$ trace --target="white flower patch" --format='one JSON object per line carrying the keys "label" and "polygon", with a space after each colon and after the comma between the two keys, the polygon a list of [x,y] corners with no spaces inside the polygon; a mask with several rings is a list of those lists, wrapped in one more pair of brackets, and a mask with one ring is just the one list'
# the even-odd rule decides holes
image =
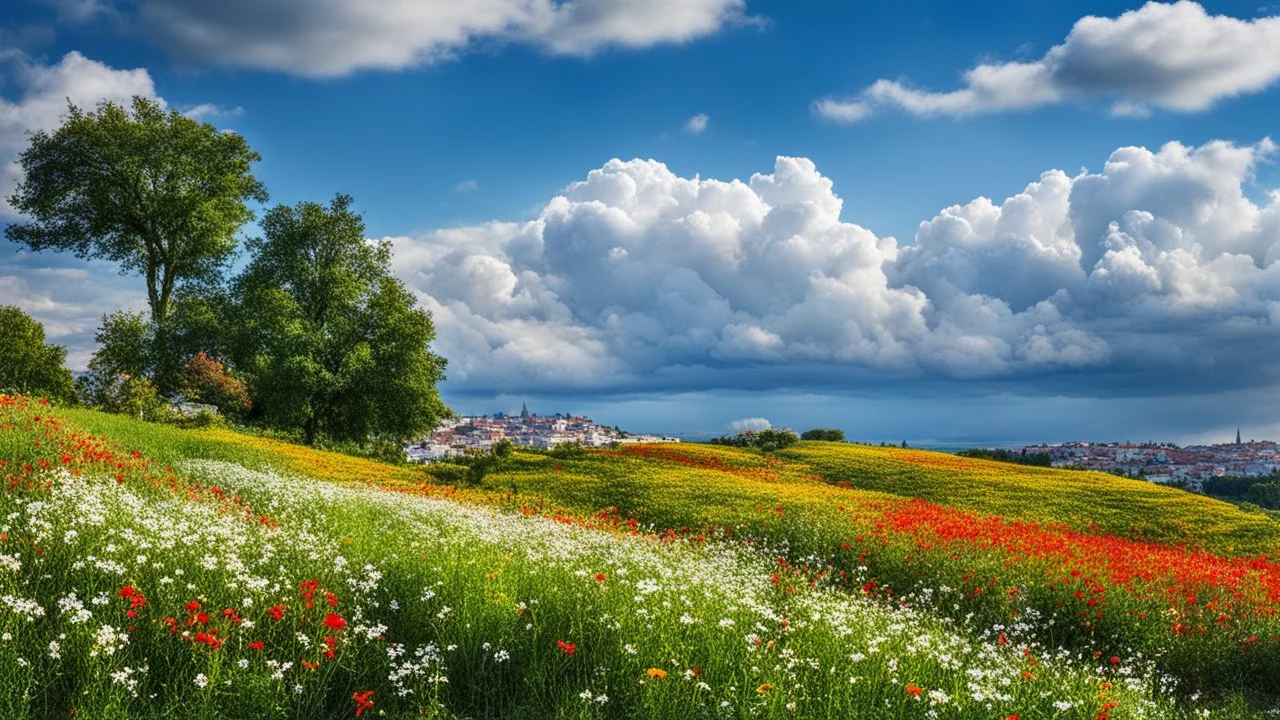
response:
{"label": "white flower patch", "polygon": [[0,603],[2,603],[12,612],[30,622],[34,622],[45,615],[45,609],[36,600],[9,595],[0,596]]}
{"label": "white flower patch", "polygon": [[130,642],[126,631],[116,629],[110,625],[103,625],[94,634],[94,643],[90,653],[91,658],[101,655],[111,656]]}

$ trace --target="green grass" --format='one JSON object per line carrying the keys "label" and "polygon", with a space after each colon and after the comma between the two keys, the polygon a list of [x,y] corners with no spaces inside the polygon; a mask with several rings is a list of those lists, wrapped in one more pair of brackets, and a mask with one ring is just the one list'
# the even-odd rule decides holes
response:
{"label": "green grass", "polygon": [[[1152,690],[1163,683],[1150,662],[1128,655],[1121,666],[1040,645],[1029,625],[961,627],[932,614],[855,597],[774,560],[786,547],[667,541],[465,503],[264,471],[265,464],[290,464],[308,458],[330,473],[336,460],[296,450],[275,457],[257,441],[239,447],[224,434],[180,431],[76,411],[73,416],[119,442],[115,450],[24,411],[0,410],[0,451],[6,454],[7,489],[0,496],[0,716],[7,718],[353,718],[360,696],[375,703],[363,717],[512,718],[796,718],[1092,717],[1107,705],[1112,718],[1190,718],[1191,710]],[[412,487],[404,468],[387,468],[388,483]],[[758,482],[808,487],[813,479],[765,477]],[[351,460],[357,476],[372,471],[365,461]],[[20,468],[44,460],[51,469]],[[345,622],[325,627],[331,612]]]}
{"label": "green grass", "polygon": [[[149,474],[171,465],[183,479],[228,489],[285,526],[313,534],[323,553],[273,558],[293,576],[316,575],[330,587],[350,580],[321,572],[335,549],[349,560],[379,567],[399,598],[410,597],[409,584],[444,582],[462,629],[434,630],[395,624],[412,616],[431,625],[425,607],[397,618],[369,610],[382,623],[413,642],[473,648],[431,703],[400,708],[463,717],[688,716],[676,708],[699,706],[707,717],[719,713],[709,697],[636,691],[646,669],[674,660],[733,680],[717,689],[729,715],[791,716],[792,701],[813,717],[857,716],[870,705],[891,701],[888,717],[915,717],[925,706],[893,705],[906,678],[881,665],[878,683],[853,691],[829,679],[849,669],[840,658],[876,642],[862,630],[831,634],[818,629],[835,614],[863,611],[865,582],[885,623],[855,616],[870,627],[898,627],[966,650],[959,667],[922,667],[918,672],[950,697],[966,693],[958,672],[985,663],[998,627],[1017,628],[1017,641],[1059,658],[1060,666],[1044,670],[1043,698],[1080,696],[1082,679],[1114,653],[1130,671],[1146,675],[1144,689],[1126,688],[1127,712],[1182,713],[1196,704],[1161,710],[1142,704],[1153,688],[1182,684],[1184,701],[1195,688],[1218,710],[1251,691],[1280,691],[1268,677],[1280,666],[1274,618],[1243,613],[1215,627],[1214,615],[1234,601],[1206,582],[1197,605],[1168,620],[1162,576],[1130,584],[1107,579],[1111,552],[1150,554],[1149,565],[1186,566],[1179,578],[1199,570],[1192,556],[1133,546],[1088,545],[1087,537],[1106,534],[1179,543],[1230,553],[1259,554],[1276,548],[1276,523],[1230,505],[1164,487],[1104,475],[1013,466],[924,452],[805,442],[774,458],[741,449],[693,445],[640,448],[558,457],[519,451],[474,488],[439,487],[430,468],[390,465],[221,429],[185,430],[84,410],[59,410],[58,415],[155,460]],[[623,648],[595,657],[594,641],[581,644],[611,679],[602,691],[579,676],[568,689],[558,674],[563,660],[541,640],[529,645],[501,610],[537,596],[556,636],[599,639],[642,648],[652,634],[660,649],[639,660]],[[722,608],[736,628],[798,617],[802,607],[815,613],[794,653],[806,653],[828,675],[775,681],[756,657],[740,653],[745,631],[706,633],[709,608]],[[1075,557],[1026,557],[1012,564],[1004,545],[948,540],[908,522],[916,516],[980,529],[1003,543],[1039,542],[1060,532],[971,517],[947,507],[1083,530]],[[703,599],[666,595],[659,608],[617,596],[598,599],[593,574],[637,573],[642,566],[651,578],[686,571],[724,575]],[[291,717],[315,716],[315,707],[341,708],[366,676],[342,674],[344,688],[284,701],[266,689],[253,703],[274,702]],[[519,678],[495,679],[476,643],[520,649]],[[556,558],[573,545],[598,548],[601,537],[621,551],[562,567]],[[525,539],[547,527],[543,515],[574,540],[529,554]],[[1078,614],[1096,577],[1109,586],[1106,617]],[[665,571],[647,564],[645,531],[663,537]],[[39,456],[15,434],[0,432],[0,454]],[[149,490],[132,476],[126,488],[151,502],[172,503],[162,487]],[[944,717],[986,716],[966,701],[935,709]],[[1265,605],[1265,593],[1246,579],[1235,594]],[[436,503],[426,515],[399,516],[400,504]],[[1175,618],[1207,631],[1182,637],[1170,632]],[[787,695],[754,692],[761,683],[804,688]],[[611,705],[584,705],[583,692],[609,694]],[[769,599],[745,610],[732,604],[738,595]],[[1073,566],[1086,571],[1080,580],[1049,581]],[[903,619],[892,609],[904,601],[923,610]],[[478,525],[448,521],[496,511]],[[354,644],[348,656],[381,667]],[[372,491],[369,486],[406,491],[409,496]],[[795,668],[794,654],[771,666]],[[229,699],[209,706],[227,712]],[[271,470],[308,481],[280,479]],[[298,580],[279,577],[280,589]],[[1240,645],[1251,634],[1262,642]]]}

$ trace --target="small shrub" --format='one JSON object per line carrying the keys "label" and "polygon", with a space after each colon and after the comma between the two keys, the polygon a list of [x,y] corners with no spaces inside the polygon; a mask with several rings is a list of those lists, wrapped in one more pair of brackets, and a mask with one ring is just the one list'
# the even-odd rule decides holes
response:
{"label": "small shrub", "polygon": [[182,378],[182,392],[188,399],[217,406],[221,412],[231,415],[241,416],[251,408],[251,400],[245,383],[229,374],[222,363],[207,356],[203,351],[183,365],[180,371]]}

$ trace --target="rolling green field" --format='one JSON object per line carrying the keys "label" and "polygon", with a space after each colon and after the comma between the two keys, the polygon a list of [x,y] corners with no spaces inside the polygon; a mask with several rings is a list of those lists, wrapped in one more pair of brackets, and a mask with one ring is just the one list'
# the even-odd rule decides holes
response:
{"label": "rolling green field", "polygon": [[517,452],[474,483],[446,484],[465,475],[455,469],[389,465],[220,429],[188,430],[10,398],[0,403],[0,478],[5,478],[0,536],[0,713],[5,717],[754,717],[1027,718],[1248,717],[1265,713],[1280,692],[1280,567],[1273,562],[1280,538],[1275,522],[1204,497],[1110,476],[1003,465],[934,453],[804,442],[775,456],[716,446],[660,445],[552,455]]}

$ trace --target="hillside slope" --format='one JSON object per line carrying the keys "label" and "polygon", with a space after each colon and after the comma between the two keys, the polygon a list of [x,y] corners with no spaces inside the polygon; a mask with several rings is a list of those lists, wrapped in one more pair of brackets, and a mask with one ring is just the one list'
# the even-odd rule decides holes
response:
{"label": "hillside slope", "polygon": [[[1270,554],[1280,549],[1280,522],[1212,498],[1144,481],[1097,473],[1013,465],[934,452],[841,443],[801,442],[771,458],[740,448],[688,444],[592,453],[559,460],[543,455],[520,453],[476,489],[501,493],[520,492],[564,508],[590,514],[611,507],[660,528],[694,526],[730,515],[753,515],[757,507],[788,499],[810,505],[813,499],[839,497],[816,486],[844,483],[853,488],[904,498],[916,498],[985,515],[1068,526],[1076,530],[1197,547],[1232,555]],[[220,429],[185,431],[94,411],[71,409],[63,413],[90,432],[132,437],[150,456],[173,461],[184,458],[231,459],[260,467],[270,466],[343,482],[412,486],[436,480],[429,468],[393,465]]]}
{"label": "hillside slope", "polygon": [[1268,554],[1280,550],[1280,524],[1261,514],[1246,513],[1234,505],[1201,495],[1144,481],[1101,473],[1023,466],[919,450],[804,441],[780,453],[781,457],[802,462],[829,482],[849,482],[854,487],[899,495],[1012,519],[1066,524],[1074,528],[1174,544],[1187,543],[1230,554]]}
{"label": "hillside slope", "polygon": [[439,484],[428,469],[388,465],[221,430],[189,432],[83,411],[69,413],[82,425],[122,437],[165,464],[208,458],[342,483],[386,487],[616,532],[660,536],[668,541],[708,546],[741,543],[776,555],[776,584],[834,588],[887,603],[908,602],[967,625],[1010,626],[1029,619],[1027,632],[1052,646],[1105,658],[1158,657],[1158,669],[1188,691],[1280,693],[1280,564],[1258,557],[1276,547],[1276,524],[1228,505],[1179,491],[1103,475],[1033,469],[961,459],[939,454],[817,443],[799,445],[781,459],[729,448],[697,445],[637,446],[552,456],[518,452],[475,485],[462,488]]}
{"label": "hillside slope", "polygon": [[[111,439],[84,432],[44,406],[0,396],[0,515],[0,715],[7,718],[281,718],[694,718],[1147,718],[1189,720],[1198,708],[1174,702],[1157,662],[1129,650],[1113,661],[1043,643],[1032,622],[960,626],[921,608],[855,595],[775,557],[787,549],[727,540],[708,542],[589,527],[591,523],[424,496],[438,490],[401,481],[406,493],[265,470],[259,464],[282,461],[269,445],[103,417],[89,419],[115,428]],[[290,450],[291,463],[328,461],[305,450]]]}

